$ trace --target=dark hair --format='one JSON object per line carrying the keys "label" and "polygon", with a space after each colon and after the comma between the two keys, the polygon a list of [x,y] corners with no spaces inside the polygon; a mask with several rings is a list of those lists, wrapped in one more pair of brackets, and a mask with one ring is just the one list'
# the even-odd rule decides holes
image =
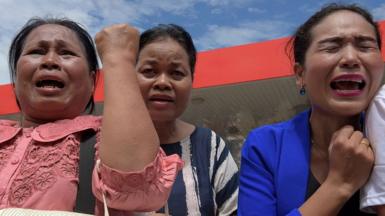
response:
{"label": "dark hair", "polygon": [[[311,16],[305,23],[298,27],[293,36],[289,41],[286,48],[289,54],[290,58],[294,54],[293,59],[295,63],[304,64],[305,60],[305,54],[311,43],[311,30],[318,24],[326,17],[335,12],[343,10],[351,11],[360,15],[370,24],[372,25],[375,31],[377,42],[379,49],[381,49],[381,37],[378,25],[373,19],[372,15],[366,10],[356,4],[342,4],[332,3],[328,4]],[[289,50],[293,50],[293,53],[289,52]]]}
{"label": "dark hair", "polygon": [[[92,38],[86,30],[79,24],[69,19],[65,18],[43,18],[35,17],[28,20],[28,21],[15,36],[11,44],[9,51],[9,57],[8,61],[9,65],[11,81],[13,85],[15,85],[16,71],[17,62],[22,52],[27,36],[35,29],[40,26],[47,24],[51,24],[60,25],[68,28],[72,30],[77,36],[84,47],[86,52],[86,56],[89,68],[91,73],[94,73],[95,77],[94,84],[96,85],[97,80],[99,71],[99,66],[95,47]],[[95,105],[94,100],[92,94],[91,98],[86,107],[90,113],[93,111]],[[16,99],[18,106],[20,102]]]}
{"label": "dark hair", "polygon": [[173,24],[160,24],[143,32],[140,37],[139,52],[147,45],[152,42],[164,39],[170,38],[178,42],[185,50],[188,55],[192,78],[194,74],[195,65],[196,61],[196,49],[194,45],[193,41],[190,35],[183,27]]}

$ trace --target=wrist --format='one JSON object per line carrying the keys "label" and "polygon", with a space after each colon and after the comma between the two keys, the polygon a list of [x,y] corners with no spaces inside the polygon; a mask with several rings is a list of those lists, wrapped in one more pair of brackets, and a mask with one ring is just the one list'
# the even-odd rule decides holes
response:
{"label": "wrist", "polygon": [[117,51],[113,51],[115,52],[106,53],[102,54],[100,59],[101,59],[103,65],[108,64],[116,65],[117,64],[124,64],[128,63],[134,65],[136,65],[137,57],[137,52],[133,52],[123,51],[119,52]]}
{"label": "wrist", "polygon": [[327,178],[323,184],[320,186],[324,186],[328,192],[333,193],[336,197],[338,199],[345,200],[345,201],[349,199],[356,191],[357,189],[352,185],[348,183],[346,183],[335,181],[330,178]]}
{"label": "wrist", "polygon": [[315,193],[310,196],[308,200],[299,208],[301,215],[320,215],[324,216],[337,215],[340,210],[349,198],[351,197],[352,193],[350,189],[343,187],[341,189],[341,185],[333,181],[326,179],[317,190]]}

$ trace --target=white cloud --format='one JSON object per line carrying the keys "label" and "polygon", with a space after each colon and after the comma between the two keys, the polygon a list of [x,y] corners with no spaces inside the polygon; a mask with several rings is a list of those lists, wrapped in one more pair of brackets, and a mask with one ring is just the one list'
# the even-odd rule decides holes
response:
{"label": "white cloud", "polygon": [[378,20],[385,20],[385,4],[382,4],[382,5],[372,11],[372,13],[375,19]]}
{"label": "white cloud", "polygon": [[142,0],[144,1],[139,1],[140,3],[139,7],[140,7],[143,12],[146,11],[150,11],[150,13],[153,13],[158,10],[162,11],[169,12],[176,14],[182,14],[186,11],[192,9],[197,2],[197,0],[185,0],[176,2],[172,0],[164,0],[160,1],[148,0]]}
{"label": "white cloud", "polygon": [[[200,0],[203,2],[211,6],[215,6],[213,7],[220,6],[227,6],[238,7],[246,5],[252,2],[253,2],[253,0]],[[255,0],[254,1],[255,4]]]}
{"label": "white cloud", "polygon": [[[34,16],[44,17],[48,15],[55,17],[67,17],[76,21],[84,25],[92,36],[104,26],[116,23],[120,23],[124,22],[133,24],[141,30],[144,23],[155,22],[170,14],[191,18],[200,18],[196,5],[208,6],[212,13],[221,13],[226,9],[236,7],[250,8],[249,11],[255,12],[259,11],[248,6],[264,0],[185,0],[181,1],[169,0],[59,0],[0,0],[0,84],[8,83],[9,79],[7,61],[7,53],[12,38],[16,33],[28,19]],[[246,23],[235,27],[227,26],[210,26],[207,34],[197,39],[197,43],[198,47],[206,49],[233,45],[270,38],[279,35],[280,31],[284,24],[270,22],[256,22],[252,23]]]}
{"label": "white cloud", "polygon": [[211,10],[211,14],[221,14],[223,12],[221,8],[215,8]]}
{"label": "white cloud", "polygon": [[249,7],[248,9],[247,7],[247,11],[251,13],[263,13],[267,11],[259,8],[251,7]]}
{"label": "white cloud", "polygon": [[198,47],[206,49],[211,49],[221,47],[233,46],[248,43],[270,39],[285,36],[284,33],[292,26],[286,22],[278,21],[256,21],[254,22],[249,22],[243,23],[237,26],[222,26],[212,25],[208,27],[208,32],[196,40],[195,41]]}
{"label": "white cloud", "polygon": [[[8,83],[10,79],[9,77],[7,59],[8,59],[7,55],[7,51],[9,46],[8,41],[7,39],[2,39],[5,37],[0,37],[0,75],[0,84],[3,83]],[[0,31],[2,31],[1,29]]]}
{"label": "white cloud", "polygon": [[12,38],[16,33],[28,19],[34,16],[45,17],[48,15],[56,17],[67,17],[76,21],[84,25],[89,32],[93,35],[104,26],[115,23],[120,23],[125,22],[130,23],[140,28],[140,23],[148,17],[154,16],[158,16],[162,13],[168,13],[187,16],[194,6],[199,0],[188,0],[180,1],[176,4],[171,0],[164,0],[160,1],[154,0],[136,0],[132,1],[120,0],[99,0],[95,1],[91,0],[57,0],[53,1],[49,0],[36,0],[32,1],[26,0],[0,0],[0,19],[1,23],[0,28],[0,84],[8,83],[9,79],[7,61],[7,53]]}

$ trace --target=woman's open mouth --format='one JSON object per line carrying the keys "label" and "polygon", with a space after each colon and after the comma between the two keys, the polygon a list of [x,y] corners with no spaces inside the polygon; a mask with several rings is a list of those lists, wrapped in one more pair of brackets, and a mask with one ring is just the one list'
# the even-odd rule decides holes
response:
{"label": "woman's open mouth", "polygon": [[338,95],[339,96],[343,96],[348,97],[357,96],[362,93],[366,85],[366,82],[363,76],[356,74],[350,74],[346,75],[342,75],[335,78],[330,84],[330,86],[334,93]]}
{"label": "woman's open mouth", "polygon": [[60,89],[64,88],[64,83],[60,81],[56,80],[41,80],[37,82],[36,83],[36,87],[41,88],[60,88]]}
{"label": "woman's open mouth", "polygon": [[62,81],[58,79],[46,78],[45,78],[38,80],[35,84],[35,86],[39,94],[46,96],[53,96],[57,95],[61,93],[65,86],[65,82]]}

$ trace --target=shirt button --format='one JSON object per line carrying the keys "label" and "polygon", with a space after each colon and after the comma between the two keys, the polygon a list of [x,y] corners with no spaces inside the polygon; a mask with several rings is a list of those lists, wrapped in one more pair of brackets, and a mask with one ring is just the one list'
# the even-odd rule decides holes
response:
{"label": "shirt button", "polygon": [[15,165],[19,163],[19,159],[13,159],[11,162],[12,165]]}

